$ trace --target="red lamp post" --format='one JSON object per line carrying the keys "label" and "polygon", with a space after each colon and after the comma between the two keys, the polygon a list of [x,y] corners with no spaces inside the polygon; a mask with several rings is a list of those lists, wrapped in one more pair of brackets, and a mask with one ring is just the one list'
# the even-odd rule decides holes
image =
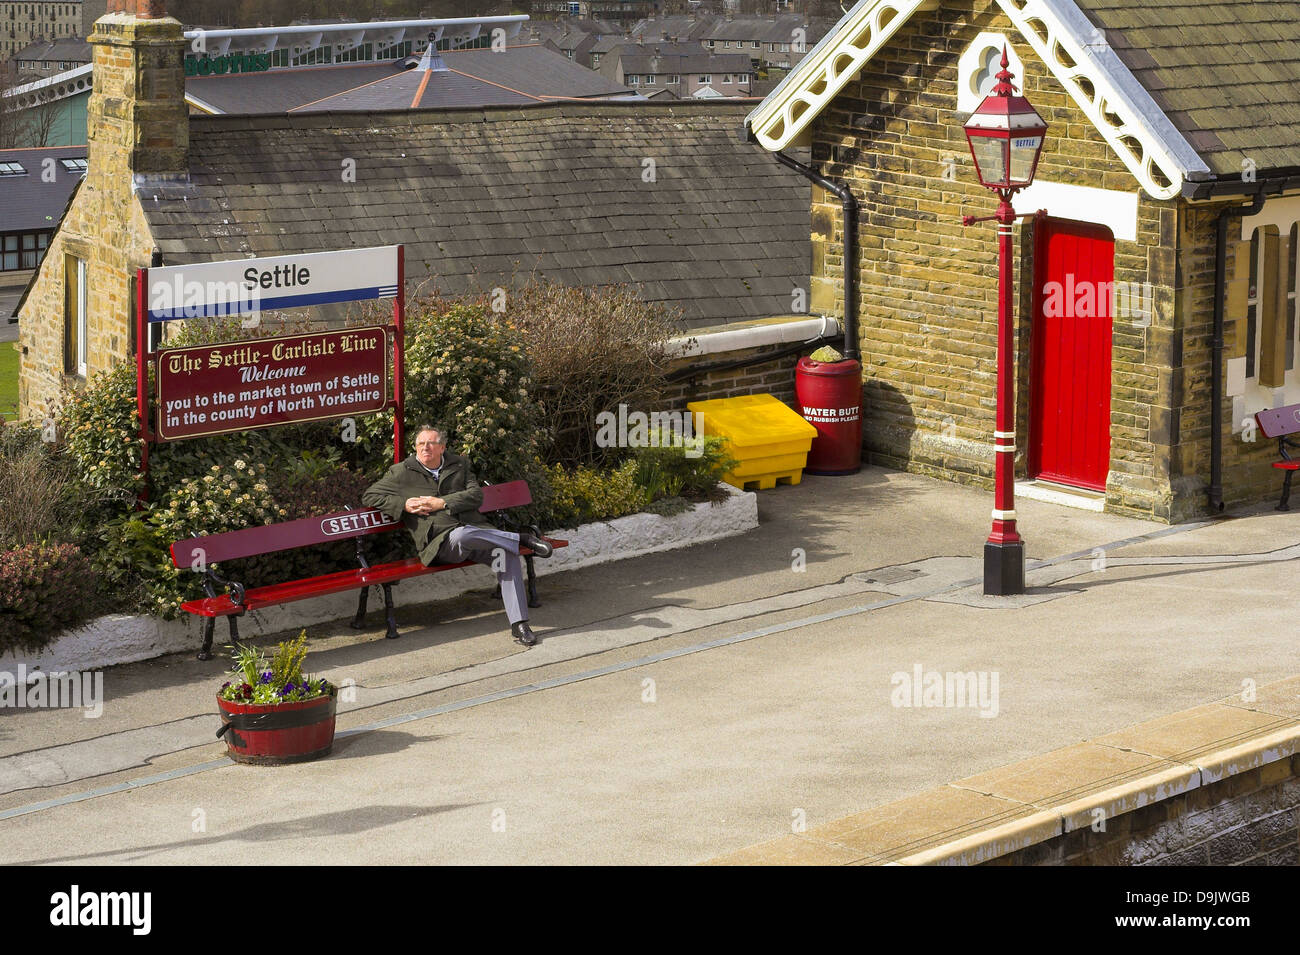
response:
{"label": "red lamp post", "polygon": [[1024,541],[1017,532],[1014,505],[1015,430],[1012,247],[1012,227],[1017,217],[1010,200],[1015,193],[1032,182],[1048,126],[1023,96],[1014,95],[1005,46],[996,85],[971,116],[964,127],[980,184],[994,191],[1001,200],[995,215],[983,217],[963,216],[964,225],[995,219],[998,224],[999,250],[999,291],[996,422],[994,436],[995,462],[995,507],[992,513],[992,528],[984,549],[984,594],[989,595],[1023,594],[1025,587]]}

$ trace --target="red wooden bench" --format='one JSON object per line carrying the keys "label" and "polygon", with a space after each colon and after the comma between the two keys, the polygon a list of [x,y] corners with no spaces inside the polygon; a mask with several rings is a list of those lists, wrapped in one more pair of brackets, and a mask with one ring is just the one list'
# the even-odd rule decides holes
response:
{"label": "red wooden bench", "polygon": [[[187,539],[173,543],[170,548],[174,566],[202,573],[206,598],[183,603],[183,610],[205,619],[200,661],[210,659],[216,617],[227,617],[232,642],[239,641],[237,618],[249,611],[309,598],[359,589],[358,609],[350,626],[360,630],[366,611],[370,586],[382,586],[384,595],[388,638],[397,638],[391,587],[403,580],[473,564],[469,562],[425,567],[418,557],[372,566],[367,562],[362,544],[366,536],[405,529],[401,521],[393,521],[374,508],[365,508]],[[215,563],[340,541],[355,538],[359,568],[249,589],[238,582],[224,579],[211,567]],[[532,503],[527,482],[521,480],[498,485],[484,485],[480,513],[495,513]],[[540,606],[535,587],[532,551],[525,547],[519,553],[525,558],[529,607]],[[554,548],[565,547],[568,541],[547,538]]]}
{"label": "red wooden bench", "polygon": [[1292,479],[1296,470],[1300,468],[1300,460],[1293,459],[1287,449],[1300,450],[1300,445],[1288,440],[1287,436],[1300,431],[1300,403],[1259,412],[1256,416],[1256,422],[1266,438],[1278,438],[1278,450],[1281,460],[1273,462],[1272,467],[1285,472],[1281,500],[1276,510],[1289,511],[1288,503],[1291,490]]}

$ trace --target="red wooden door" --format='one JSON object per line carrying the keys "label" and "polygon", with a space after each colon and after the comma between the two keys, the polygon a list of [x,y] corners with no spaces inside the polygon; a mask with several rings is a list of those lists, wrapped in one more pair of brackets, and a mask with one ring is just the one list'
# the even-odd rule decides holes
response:
{"label": "red wooden door", "polygon": [[1109,464],[1112,325],[1112,288],[1114,277],[1114,239],[1108,227],[1046,217],[1036,227],[1034,316],[1031,335],[1029,475],[1087,489],[1104,490]]}

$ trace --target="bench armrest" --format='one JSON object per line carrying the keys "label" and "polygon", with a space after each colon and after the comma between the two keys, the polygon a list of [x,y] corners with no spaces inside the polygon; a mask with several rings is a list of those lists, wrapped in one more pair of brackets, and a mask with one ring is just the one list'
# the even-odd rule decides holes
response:
{"label": "bench armrest", "polygon": [[242,583],[222,578],[209,566],[204,573],[203,587],[208,597],[213,598],[217,596],[215,585],[226,588],[231,600],[235,605],[243,606],[245,602],[246,588]]}

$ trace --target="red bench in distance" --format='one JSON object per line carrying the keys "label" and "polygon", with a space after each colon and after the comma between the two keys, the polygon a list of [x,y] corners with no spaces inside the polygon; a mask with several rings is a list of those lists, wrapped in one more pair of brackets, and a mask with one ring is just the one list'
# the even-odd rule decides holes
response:
{"label": "red bench in distance", "polygon": [[1281,511],[1289,511],[1288,503],[1291,490],[1292,479],[1296,470],[1300,468],[1300,461],[1292,458],[1287,449],[1300,450],[1300,445],[1288,440],[1288,435],[1300,432],[1300,403],[1259,412],[1255,415],[1258,426],[1266,438],[1278,438],[1278,450],[1281,460],[1273,462],[1272,467],[1285,472],[1282,495],[1279,505],[1275,509]]}
{"label": "red bench in distance", "polygon": [[[370,535],[405,529],[401,521],[393,521],[374,508],[365,508],[186,539],[170,545],[174,566],[202,573],[206,598],[183,603],[182,609],[205,619],[200,661],[210,659],[216,617],[227,617],[232,642],[239,641],[237,618],[250,611],[309,598],[359,589],[358,609],[350,626],[359,630],[365,617],[370,586],[382,586],[384,595],[388,638],[397,638],[391,587],[403,580],[473,564],[469,562],[425,567],[417,557],[371,567],[364,554],[363,539]],[[238,582],[225,579],[211,568],[214,563],[335,542],[355,538],[359,568],[249,589]],[[521,480],[498,485],[484,485],[480,513],[491,514],[532,503],[528,482]],[[519,553],[525,558],[529,607],[541,606],[536,593],[532,551],[525,547]],[[568,541],[546,538],[556,548],[567,546]]]}

